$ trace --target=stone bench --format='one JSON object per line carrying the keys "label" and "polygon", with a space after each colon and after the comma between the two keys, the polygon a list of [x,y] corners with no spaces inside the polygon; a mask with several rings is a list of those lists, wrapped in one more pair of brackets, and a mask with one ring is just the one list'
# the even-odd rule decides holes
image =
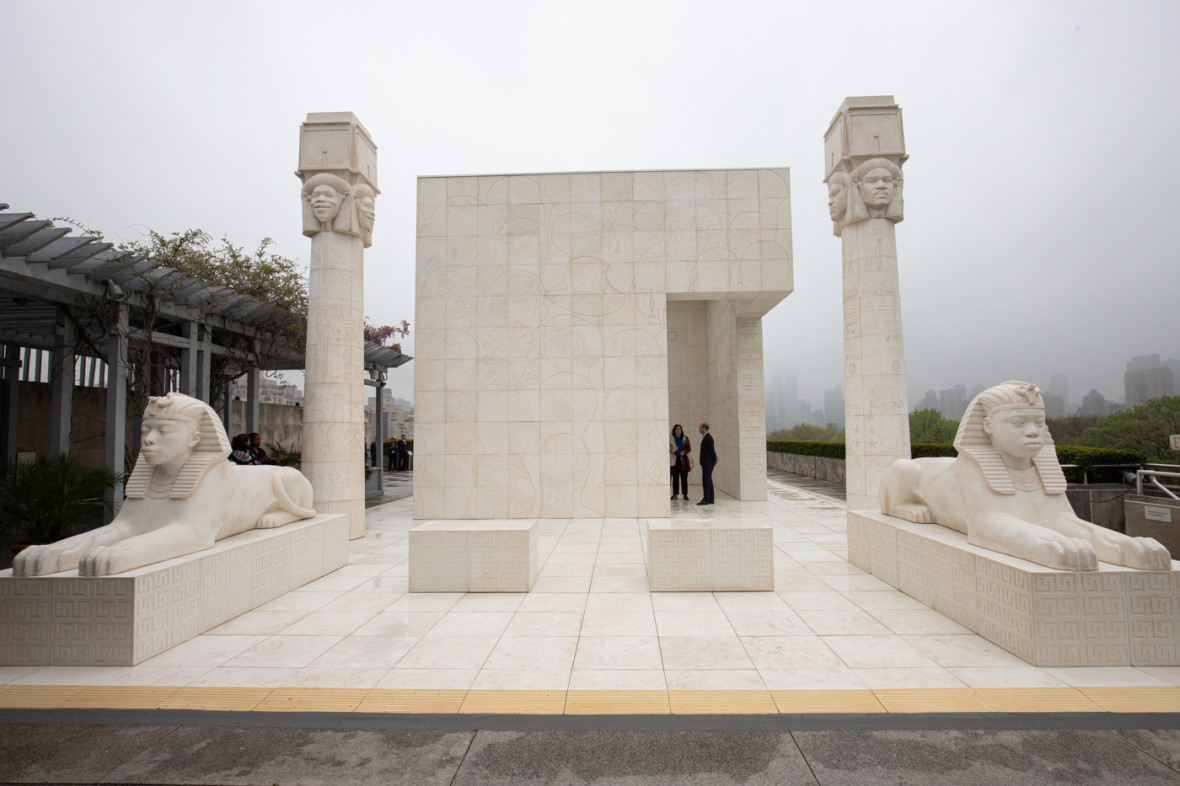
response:
{"label": "stone bench", "polygon": [[13,577],[11,569],[0,572],[0,665],[47,666],[132,666],[348,564],[348,519],[340,514],[318,516],[274,529],[256,529],[217,542],[213,548],[111,576],[81,577],[76,571],[35,577]]}
{"label": "stone bench", "polygon": [[537,519],[514,520],[451,520],[427,522],[412,529],[409,536],[409,592],[529,592],[540,570],[537,545]]}
{"label": "stone bench", "polygon": [[647,569],[650,591],[753,591],[774,590],[774,556],[773,531],[770,525],[749,523],[738,520],[700,520],[669,519],[647,522]]}
{"label": "stone bench", "polygon": [[1180,666],[1180,570],[1146,572],[1100,562],[1098,571],[1079,572],[1058,570],[968,544],[965,535],[937,524],[918,524],[870,511],[848,511],[848,561],[1031,664],[1043,667],[1101,666]]}

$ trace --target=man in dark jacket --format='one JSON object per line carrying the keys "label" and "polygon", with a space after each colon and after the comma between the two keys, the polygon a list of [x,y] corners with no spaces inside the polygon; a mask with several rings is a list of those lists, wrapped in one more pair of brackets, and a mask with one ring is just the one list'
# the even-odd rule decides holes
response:
{"label": "man in dark jacket", "polygon": [[709,432],[709,427],[708,423],[702,423],[699,428],[702,437],[699,450],[699,462],[702,474],[703,498],[697,505],[714,505],[714,488],[712,478],[712,473],[717,461],[713,438]]}

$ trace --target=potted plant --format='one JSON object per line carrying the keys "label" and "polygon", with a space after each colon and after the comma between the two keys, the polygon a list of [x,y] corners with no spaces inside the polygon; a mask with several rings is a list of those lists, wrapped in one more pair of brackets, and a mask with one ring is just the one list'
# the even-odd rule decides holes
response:
{"label": "potted plant", "polygon": [[50,543],[101,524],[105,513],[112,508],[105,495],[120,479],[108,469],[85,467],[68,455],[49,456],[39,455],[31,462],[23,462],[8,471],[0,481],[0,530],[19,546]]}

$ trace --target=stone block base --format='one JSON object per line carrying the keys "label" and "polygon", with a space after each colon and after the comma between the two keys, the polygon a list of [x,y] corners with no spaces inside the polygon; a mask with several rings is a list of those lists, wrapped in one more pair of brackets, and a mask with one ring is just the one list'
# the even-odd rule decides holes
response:
{"label": "stone block base", "polygon": [[848,511],[849,561],[1033,665],[1052,667],[1085,666],[1180,666],[1180,571],[1142,571],[1101,563],[1098,572],[1077,572],[1056,570],[968,544],[964,535],[939,525],[917,524],[871,511]]}
{"label": "stone block base", "polygon": [[322,515],[275,529],[254,530],[218,542],[212,549],[112,576],[83,577],[74,572],[34,577],[14,577],[11,570],[0,572],[0,665],[49,666],[132,666],[341,567],[348,563],[348,519],[341,515]]}
{"label": "stone block base", "polygon": [[428,522],[411,529],[409,540],[409,592],[529,592],[538,575],[540,567],[537,552],[537,519],[515,520],[452,520]]}
{"label": "stone block base", "polygon": [[698,521],[664,520],[647,523],[647,569],[650,591],[751,591],[774,590],[773,529],[767,525],[757,525],[736,521]]}

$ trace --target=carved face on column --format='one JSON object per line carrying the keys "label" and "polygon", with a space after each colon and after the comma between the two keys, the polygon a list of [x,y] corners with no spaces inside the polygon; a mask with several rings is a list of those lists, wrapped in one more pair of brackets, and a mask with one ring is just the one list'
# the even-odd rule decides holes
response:
{"label": "carved face on column", "polygon": [[342,201],[341,195],[331,186],[324,184],[315,187],[311,192],[310,201],[313,213],[321,223],[328,224],[335,218],[340,208]]}
{"label": "carved face on column", "polygon": [[884,168],[876,168],[870,170],[862,176],[859,186],[863,200],[869,207],[871,211],[884,210],[892,200],[895,186],[894,180],[890,172]]}
{"label": "carved face on column", "polygon": [[848,175],[842,172],[832,173],[828,183],[829,197],[828,201],[830,217],[834,221],[839,222],[844,216],[847,210]]}
{"label": "carved face on column", "polygon": [[856,222],[870,218],[886,218],[896,221],[902,220],[902,201],[901,197],[902,179],[901,169],[892,161],[882,158],[874,158],[863,163],[851,172],[851,191],[849,203],[849,214],[845,217],[849,223]]}
{"label": "carved face on column", "polygon": [[370,246],[375,220],[375,194],[373,189],[363,183],[355,186],[353,192],[353,199],[356,215],[357,227],[366,247]]}
{"label": "carved face on column", "polygon": [[309,178],[302,187],[304,235],[312,236],[322,231],[356,234],[356,230],[349,227],[352,220],[352,201],[351,187],[343,178],[327,173],[320,173]]}

